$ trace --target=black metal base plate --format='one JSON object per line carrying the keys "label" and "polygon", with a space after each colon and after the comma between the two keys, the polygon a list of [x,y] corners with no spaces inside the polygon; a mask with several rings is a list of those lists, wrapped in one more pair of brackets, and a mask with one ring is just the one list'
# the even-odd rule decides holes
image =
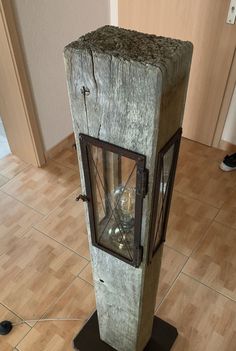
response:
{"label": "black metal base plate", "polygon": [[[80,351],[115,351],[115,349],[110,346],[102,341],[100,339],[98,323],[97,312],[95,312],[80,332],[74,339],[74,349]],[[171,325],[155,316],[153,324],[152,336],[150,340],[144,350],[145,351],[170,351],[178,335],[177,329]]]}

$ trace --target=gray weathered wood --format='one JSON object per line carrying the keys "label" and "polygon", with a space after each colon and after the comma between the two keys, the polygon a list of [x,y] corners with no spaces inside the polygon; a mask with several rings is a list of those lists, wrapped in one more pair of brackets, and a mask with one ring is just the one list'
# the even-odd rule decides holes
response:
{"label": "gray weathered wood", "polygon": [[[147,264],[148,238],[149,231],[154,167],[157,153],[181,125],[182,121],[190,66],[192,51],[192,43],[135,32],[110,26],[106,26],[90,33],[65,47],[65,58],[69,95],[77,146],[79,151],[78,135],[80,132],[146,155],[149,172],[149,191],[144,201],[142,229],[142,244],[144,248],[143,262],[139,268],[135,268],[97,248],[90,244],[92,264],[101,339],[109,344],[118,351],[142,351],[150,337],[162,254],[162,248],[158,251],[151,264]],[[80,164],[82,189],[85,191],[83,170]],[[80,92],[83,87],[89,90],[91,94],[85,96]],[[87,212],[87,230],[90,238],[90,228]]]}

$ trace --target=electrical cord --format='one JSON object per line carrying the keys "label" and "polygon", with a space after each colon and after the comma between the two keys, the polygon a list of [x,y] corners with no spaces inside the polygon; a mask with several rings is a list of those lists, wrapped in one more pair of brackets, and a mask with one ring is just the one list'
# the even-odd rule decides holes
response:
{"label": "electrical cord", "polygon": [[19,322],[11,324],[13,325],[11,326],[17,326],[25,323],[36,322],[38,323],[51,321],[81,321],[85,322],[89,321],[87,319],[75,318],[44,318],[46,319],[41,319],[37,320],[39,319],[29,320],[23,320]]}
{"label": "electrical cord", "polygon": [[10,333],[13,328],[13,327],[21,325],[28,322],[38,322],[36,323],[55,321],[80,321],[87,322],[88,320],[89,319],[73,318],[43,318],[45,319],[20,320],[22,321],[15,323],[10,322],[12,321],[5,320],[0,322],[0,335],[6,335]]}

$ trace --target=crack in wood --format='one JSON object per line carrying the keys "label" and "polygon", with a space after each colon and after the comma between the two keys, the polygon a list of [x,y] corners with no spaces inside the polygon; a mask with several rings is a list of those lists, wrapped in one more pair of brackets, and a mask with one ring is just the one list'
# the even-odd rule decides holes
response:
{"label": "crack in wood", "polygon": [[101,124],[102,123],[100,123],[97,136],[98,140],[100,138]]}
{"label": "crack in wood", "polygon": [[85,110],[86,120],[88,133],[89,135],[89,130],[88,115],[87,107],[86,96],[86,89],[83,85],[83,89],[82,87],[81,91],[83,95],[84,108]]}
{"label": "crack in wood", "polygon": [[92,50],[91,49],[89,50],[90,52],[92,67],[92,74],[95,85],[96,93],[96,103],[97,105],[98,95],[98,86],[97,81],[95,75],[95,71],[94,58]]}

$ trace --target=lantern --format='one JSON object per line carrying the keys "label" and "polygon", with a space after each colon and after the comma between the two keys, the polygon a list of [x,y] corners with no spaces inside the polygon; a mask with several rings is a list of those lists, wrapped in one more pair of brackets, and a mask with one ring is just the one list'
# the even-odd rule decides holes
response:
{"label": "lantern", "polygon": [[143,199],[147,191],[147,169],[145,168],[146,160],[145,156],[137,153],[83,134],[79,135],[84,172],[91,230],[92,244],[118,258],[136,267],[140,265],[142,258],[141,233]]}
{"label": "lantern", "polygon": [[80,351],[95,350],[139,351],[148,350],[170,350],[177,336],[177,329],[154,316],[156,294],[158,285],[163,245],[165,238],[172,193],[181,135],[181,128],[192,53],[192,44],[174,39],[159,37],[110,26],[105,26],[85,35],[65,48],[65,58],[69,95],[80,165],[82,193],[79,197],[85,202],[85,206],[96,297],[97,310],[74,340],[75,349]]}

